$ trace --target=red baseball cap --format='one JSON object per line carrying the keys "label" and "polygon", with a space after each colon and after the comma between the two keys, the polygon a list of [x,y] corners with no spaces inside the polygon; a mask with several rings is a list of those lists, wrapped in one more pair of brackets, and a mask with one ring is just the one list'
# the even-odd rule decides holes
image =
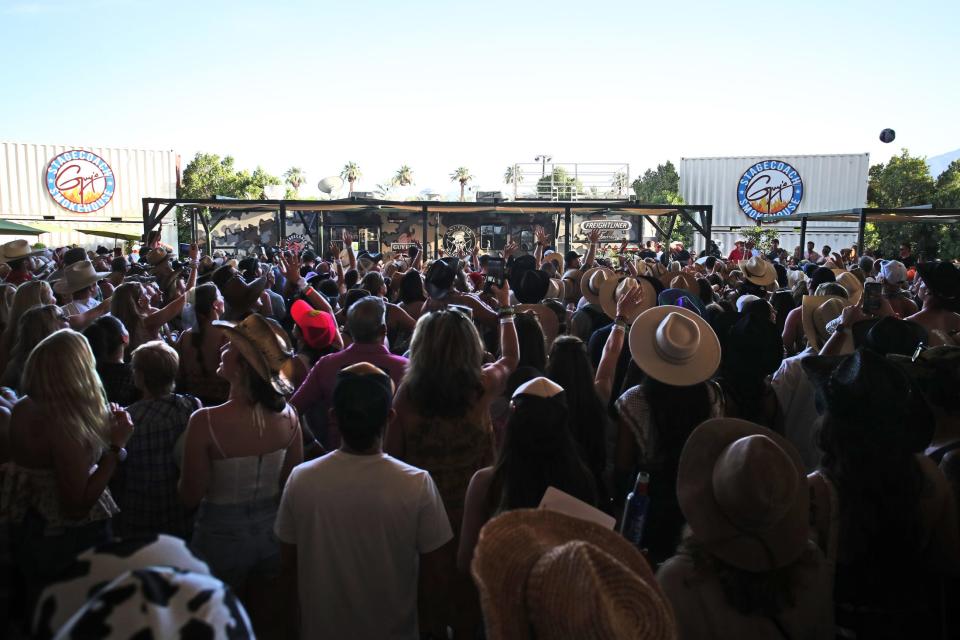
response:
{"label": "red baseball cap", "polygon": [[324,349],[332,344],[336,330],[336,325],[333,316],[324,311],[314,309],[310,304],[303,300],[296,300],[291,308],[291,315],[297,325],[300,329],[306,343],[314,349]]}

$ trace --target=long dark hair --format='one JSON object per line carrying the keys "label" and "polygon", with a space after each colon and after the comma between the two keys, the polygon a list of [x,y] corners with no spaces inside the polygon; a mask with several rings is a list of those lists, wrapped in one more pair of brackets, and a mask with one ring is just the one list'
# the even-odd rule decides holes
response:
{"label": "long dark hair", "polygon": [[689,436],[697,426],[711,417],[712,405],[709,383],[705,382],[690,386],[677,386],[669,385],[647,376],[640,385],[649,408],[660,458],[669,476],[675,479],[680,454]]}
{"label": "long dark hair", "polygon": [[[840,508],[840,547],[852,557],[852,561],[870,562],[881,553],[889,557],[889,549],[897,549],[896,556],[906,562],[914,561],[919,554],[921,541],[919,503],[924,481],[920,467],[910,449],[892,441],[883,435],[898,426],[856,425],[856,418],[835,416],[827,409],[818,440],[823,453],[821,465],[837,489]],[[910,425],[899,425],[900,430]]]}
{"label": "long dark hair", "polygon": [[608,425],[606,410],[594,387],[594,371],[584,344],[580,339],[574,336],[560,336],[554,341],[545,375],[565,389],[567,401],[570,431],[583,452],[584,457],[595,476],[599,477],[606,465],[606,447],[605,436]]}
{"label": "long dark hair", "polygon": [[411,269],[401,276],[398,294],[398,300],[403,303],[409,304],[414,302],[425,301],[424,287],[422,277],[419,271],[415,269]]}
{"label": "long dark hair", "polygon": [[488,507],[492,513],[521,508],[535,508],[540,502],[547,488],[553,486],[589,504],[597,505],[597,493],[593,476],[581,457],[578,447],[567,426],[567,405],[558,397],[547,399],[519,396],[514,402],[506,428],[503,443],[495,465],[488,495]]}
{"label": "long dark hair", "polygon": [[286,400],[284,396],[276,391],[272,386],[257,373],[253,366],[248,363],[245,358],[241,358],[242,365],[245,373],[244,377],[245,381],[244,388],[250,400],[274,413],[280,413],[286,408]]}
{"label": "long dark hair", "polygon": [[547,361],[546,347],[544,333],[537,316],[531,313],[520,313],[515,316],[515,324],[519,346],[519,366],[528,366],[536,369],[541,372],[545,372]]}
{"label": "long dark hair", "polygon": [[191,344],[196,352],[197,361],[203,374],[207,375],[202,349],[206,326],[206,321],[209,317],[218,298],[219,291],[214,283],[206,283],[195,288],[194,308],[196,313],[197,325],[196,331],[191,335]]}

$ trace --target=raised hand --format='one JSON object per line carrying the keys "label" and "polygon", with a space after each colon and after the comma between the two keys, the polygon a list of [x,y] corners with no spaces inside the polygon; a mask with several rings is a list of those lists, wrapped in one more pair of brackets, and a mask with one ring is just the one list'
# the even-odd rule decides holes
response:
{"label": "raised hand", "polygon": [[621,294],[617,301],[616,308],[616,315],[631,318],[635,317],[643,307],[644,301],[644,292],[642,286],[637,286],[626,291]]}
{"label": "raised hand", "polygon": [[598,229],[591,229],[587,235],[588,239],[591,244],[597,244],[601,237],[601,231]]}

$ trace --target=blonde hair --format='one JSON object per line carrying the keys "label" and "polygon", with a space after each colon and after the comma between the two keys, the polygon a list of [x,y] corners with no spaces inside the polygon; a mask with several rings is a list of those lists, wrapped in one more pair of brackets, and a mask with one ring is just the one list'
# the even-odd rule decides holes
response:
{"label": "blonde hair", "polygon": [[55,410],[57,419],[66,433],[87,449],[95,451],[108,445],[111,416],[106,394],[96,370],[93,353],[85,337],[81,334],[69,329],[62,329],[42,340],[27,357],[22,379],[22,391],[38,404]]}
{"label": "blonde hair", "polygon": [[110,299],[110,313],[124,324],[130,337],[130,350],[138,346],[138,341],[143,339],[143,316],[139,308],[139,299],[143,292],[143,286],[137,282],[127,282],[117,287]]}
{"label": "blonde hair", "polygon": [[177,351],[162,341],[150,341],[136,348],[132,353],[131,362],[135,374],[146,390],[155,395],[164,395],[174,392],[179,366],[179,357]]}
{"label": "blonde hair", "polygon": [[46,304],[54,298],[53,292],[47,281],[35,280],[23,283],[18,287],[13,299],[2,340],[2,346],[5,353],[10,354],[16,340],[19,320],[24,313],[33,307]]}
{"label": "blonde hair", "polygon": [[483,347],[478,333],[472,321],[459,311],[449,309],[422,315],[416,325],[410,347],[410,361],[404,378],[405,394],[420,414],[427,417],[458,418],[466,415],[483,395],[482,375]]}

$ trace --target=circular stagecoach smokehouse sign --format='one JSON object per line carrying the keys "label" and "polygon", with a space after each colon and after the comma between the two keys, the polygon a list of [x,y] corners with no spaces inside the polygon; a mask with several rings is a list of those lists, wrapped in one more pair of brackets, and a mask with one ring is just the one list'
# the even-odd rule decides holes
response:
{"label": "circular stagecoach smokehouse sign", "polygon": [[757,219],[761,216],[789,216],[797,211],[803,196],[803,182],[797,170],[788,163],[778,160],[768,160],[750,166],[740,178],[737,191],[739,208],[750,218]]}
{"label": "circular stagecoach smokehouse sign", "polygon": [[446,254],[455,256],[461,251],[466,254],[471,253],[477,242],[476,235],[473,229],[464,225],[450,225],[447,229],[443,237],[443,247]]}
{"label": "circular stagecoach smokehouse sign", "polygon": [[63,208],[75,213],[89,213],[102,209],[113,197],[116,185],[115,176],[110,166],[99,156],[89,151],[81,150],[71,150],[57,155],[50,161],[46,173],[46,188],[56,203]]}

